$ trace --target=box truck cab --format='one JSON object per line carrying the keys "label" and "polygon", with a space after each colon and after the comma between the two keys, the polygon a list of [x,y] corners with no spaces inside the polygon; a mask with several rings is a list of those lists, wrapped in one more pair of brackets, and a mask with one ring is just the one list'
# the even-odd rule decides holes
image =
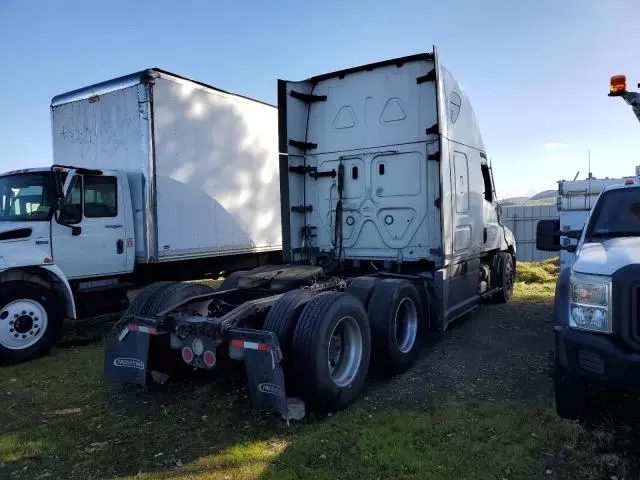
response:
{"label": "box truck cab", "polygon": [[303,81],[278,80],[278,97],[281,210],[284,264],[267,266],[230,275],[215,292],[194,292],[195,285],[150,285],[122,317],[117,336],[105,353],[104,376],[109,380],[142,384],[179,364],[204,369],[216,369],[219,354],[244,361],[252,400],[258,408],[279,412],[291,419],[293,404],[334,411],[352,403],[361,392],[370,367],[392,374],[410,369],[417,357],[423,336],[431,330],[443,330],[457,318],[486,301],[507,302],[512,296],[516,264],[516,246],[512,233],[502,225],[486,151],[471,104],[453,75],[440,65],[436,47],[432,52],[389,60],[316,76]]}
{"label": "box truck cab", "polygon": [[[587,413],[589,390],[594,387],[621,392],[640,392],[637,374],[640,364],[640,169],[636,166],[636,179],[626,178],[622,184],[606,186],[597,198],[583,228],[565,232],[557,229],[557,221],[541,221],[538,225],[536,248],[549,251],[568,250],[575,253],[573,264],[561,270],[556,286],[553,319],[555,339],[555,364],[554,385],[556,409],[559,416],[575,419]],[[632,106],[640,121],[640,94],[626,92],[626,82],[617,77],[612,77],[610,96],[621,96]],[[577,239],[577,243],[560,244],[561,236]]]}
{"label": "box truck cab", "polygon": [[32,358],[47,352],[58,334],[62,318],[77,318],[82,304],[119,299],[130,282],[145,282],[150,278],[202,278],[205,273],[257,265],[281,258],[281,246],[276,107],[156,69],[150,69],[56,96],[50,104],[55,165],[47,168],[18,170],[0,175],[0,363],[9,363]]}

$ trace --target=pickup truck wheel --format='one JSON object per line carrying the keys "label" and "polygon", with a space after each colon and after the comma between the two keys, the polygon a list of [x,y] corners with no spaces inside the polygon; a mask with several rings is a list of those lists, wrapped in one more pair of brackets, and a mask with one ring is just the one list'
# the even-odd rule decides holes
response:
{"label": "pickup truck wheel", "polygon": [[369,302],[368,311],[371,327],[373,347],[377,353],[374,357],[376,366],[387,373],[396,374],[406,371],[415,361],[419,352],[419,339],[423,321],[423,307],[419,293],[414,285],[407,280],[391,279],[384,279],[377,284]]}
{"label": "pickup truck wheel", "polygon": [[12,282],[2,286],[0,298],[0,364],[7,365],[23,362],[42,356],[49,353],[60,333],[63,316],[63,307],[52,291],[38,284],[27,282]]}
{"label": "pickup truck wheel", "polygon": [[507,252],[501,252],[498,254],[499,258],[498,285],[502,289],[494,295],[493,299],[494,303],[505,304],[512,298],[515,280],[515,269],[512,255]]}
{"label": "pickup truck wheel", "polygon": [[304,401],[312,407],[324,411],[333,411],[345,408],[355,401],[363,389],[369,365],[371,342],[369,324],[366,313],[360,301],[353,296],[343,292],[325,292],[317,295],[303,309],[294,332],[292,347],[293,371],[300,394]]}
{"label": "pickup truck wheel", "polygon": [[554,373],[554,391],[556,410],[557,414],[562,418],[573,420],[581,419],[587,412],[588,390],[585,383],[578,379],[566,373],[557,367]]}
{"label": "pickup truck wheel", "polygon": [[380,279],[375,277],[368,277],[357,277],[351,280],[348,285],[346,291],[360,300],[364,307],[367,308],[374,288]]}

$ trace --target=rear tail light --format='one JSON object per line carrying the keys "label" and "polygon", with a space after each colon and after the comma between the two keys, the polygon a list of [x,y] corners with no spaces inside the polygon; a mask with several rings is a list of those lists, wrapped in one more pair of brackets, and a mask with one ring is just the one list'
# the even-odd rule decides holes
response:
{"label": "rear tail light", "polygon": [[216,359],[214,352],[208,350],[204,352],[203,357],[203,361],[204,363],[207,368],[211,368],[215,365]]}
{"label": "rear tail light", "polygon": [[182,356],[183,360],[187,363],[191,363],[194,357],[192,349],[188,347],[184,347],[182,350]]}

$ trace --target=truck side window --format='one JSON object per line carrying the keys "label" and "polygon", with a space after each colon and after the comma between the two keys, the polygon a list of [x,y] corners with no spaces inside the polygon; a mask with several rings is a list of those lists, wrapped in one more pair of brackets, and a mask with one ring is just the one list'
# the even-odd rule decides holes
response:
{"label": "truck side window", "polygon": [[490,171],[488,165],[484,164],[481,164],[481,167],[484,184],[484,197],[487,202],[493,202],[493,191]]}
{"label": "truck side window", "polygon": [[118,213],[117,204],[117,181],[116,177],[104,176],[84,175],[84,215],[88,218],[95,218],[116,217]]}
{"label": "truck side window", "polygon": [[60,220],[65,223],[72,224],[80,223],[82,219],[82,178],[80,175],[76,175],[72,180],[63,201],[60,216]]}
{"label": "truck side window", "polygon": [[458,152],[454,152],[454,177],[455,179],[454,186],[456,194],[456,213],[464,213],[468,212],[469,206],[468,183],[468,162],[467,157],[464,153]]}

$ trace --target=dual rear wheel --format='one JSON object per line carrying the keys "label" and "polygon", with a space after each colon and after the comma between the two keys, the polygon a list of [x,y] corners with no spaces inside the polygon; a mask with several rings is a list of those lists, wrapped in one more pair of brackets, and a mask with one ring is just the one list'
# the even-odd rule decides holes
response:
{"label": "dual rear wheel", "polygon": [[422,301],[414,285],[405,280],[360,277],[352,280],[346,292],[314,293],[308,290],[295,290],[284,294],[272,308],[265,321],[264,329],[275,332],[284,353],[287,388],[315,409],[329,411],[342,409],[353,403],[363,390],[370,364],[389,375],[403,372],[414,363],[419,351],[419,339],[423,315]]}

